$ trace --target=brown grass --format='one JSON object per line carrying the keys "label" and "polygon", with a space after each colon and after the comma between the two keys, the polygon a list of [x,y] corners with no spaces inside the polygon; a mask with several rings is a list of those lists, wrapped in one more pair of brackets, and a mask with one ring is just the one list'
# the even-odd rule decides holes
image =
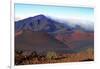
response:
{"label": "brown grass", "polygon": [[[94,60],[94,53],[93,48],[89,48],[85,51],[82,51],[78,53],[67,54],[57,55],[57,57],[53,58],[49,59],[51,58],[47,59],[49,58],[45,56],[46,57],[39,57],[39,54],[37,57],[25,56],[24,56],[20,53],[21,54],[16,54],[15,57],[15,64],[17,65],[21,65],[34,64],[41,64],[52,63],[56,63],[69,62],[74,62],[87,61]],[[50,55],[50,57],[51,57],[51,56]]]}

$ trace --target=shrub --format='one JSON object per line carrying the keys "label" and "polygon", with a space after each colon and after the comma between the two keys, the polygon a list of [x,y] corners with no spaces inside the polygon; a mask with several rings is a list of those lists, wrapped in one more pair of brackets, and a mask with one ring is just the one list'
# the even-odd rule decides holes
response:
{"label": "shrub", "polygon": [[50,60],[53,59],[57,58],[57,56],[56,52],[50,51],[49,51],[46,56],[46,58]]}

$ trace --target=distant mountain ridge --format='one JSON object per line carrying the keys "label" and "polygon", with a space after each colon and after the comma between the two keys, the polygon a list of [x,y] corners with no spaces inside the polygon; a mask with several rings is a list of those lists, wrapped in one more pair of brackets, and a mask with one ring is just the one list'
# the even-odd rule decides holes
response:
{"label": "distant mountain ridge", "polygon": [[37,16],[31,17],[21,20],[15,22],[15,31],[25,30],[38,31],[49,32],[47,33],[52,32],[54,32],[58,30],[65,29],[68,27],[65,28],[64,25],[65,24],[62,24],[53,20],[50,19],[43,15],[39,15]]}
{"label": "distant mountain ridge", "polygon": [[[50,34],[65,33],[71,33],[78,29],[79,30],[84,31],[88,31],[88,30],[83,28],[81,25],[77,25],[77,24],[73,27],[69,25],[67,24],[69,23],[63,23],[62,21],[62,23],[56,20],[54,20],[46,16],[41,14],[42,15],[36,15],[38,16],[31,17],[17,21],[15,21],[15,32],[17,32],[23,30],[30,30],[34,32],[35,31],[39,31],[46,32]],[[89,31],[91,31],[90,29]]]}

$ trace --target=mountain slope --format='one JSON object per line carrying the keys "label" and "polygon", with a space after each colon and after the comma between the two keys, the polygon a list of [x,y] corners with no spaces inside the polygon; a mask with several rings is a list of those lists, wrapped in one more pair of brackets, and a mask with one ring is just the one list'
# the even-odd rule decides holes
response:
{"label": "mountain slope", "polygon": [[64,22],[54,20],[46,16],[42,15],[36,15],[38,16],[31,17],[21,20],[15,22],[15,45],[16,49],[31,50],[31,51],[34,50],[39,52],[40,51],[46,51],[51,50],[56,51],[61,53],[61,52],[65,53],[63,52],[78,52],[85,49],[89,47],[89,48],[93,48],[94,42],[94,32],[93,30],[91,31],[88,30],[84,27],[78,24],[74,24],[74,26],[70,26],[69,23],[62,23]]}
{"label": "mountain slope", "polygon": [[52,33],[60,31],[60,32],[67,29],[67,28],[71,28],[70,27],[66,25],[66,28],[65,25],[51,19],[43,15],[39,15],[37,16],[31,17],[18,21],[15,22],[15,31],[17,32],[21,30],[27,30],[36,31],[40,31],[50,33]]}
{"label": "mountain slope", "polygon": [[68,49],[68,46],[59,41],[55,39],[51,36],[44,32],[35,32],[29,31],[25,31],[20,35],[15,37],[15,48],[18,49],[24,50],[27,51],[36,51],[37,53],[42,52],[53,51],[63,53],[61,52],[65,52],[63,51]]}

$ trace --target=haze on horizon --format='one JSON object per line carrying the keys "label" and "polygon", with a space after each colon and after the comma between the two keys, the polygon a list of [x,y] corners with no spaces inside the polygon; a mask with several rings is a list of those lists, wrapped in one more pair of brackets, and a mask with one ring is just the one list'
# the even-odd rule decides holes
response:
{"label": "haze on horizon", "polygon": [[78,7],[74,7],[60,6],[55,6],[43,5],[29,4],[22,4],[16,3],[15,6],[15,21],[18,20],[26,18],[35,16],[41,14],[51,17],[65,20],[70,19],[72,19],[85,20],[93,22],[94,20],[94,9],[92,8]]}

